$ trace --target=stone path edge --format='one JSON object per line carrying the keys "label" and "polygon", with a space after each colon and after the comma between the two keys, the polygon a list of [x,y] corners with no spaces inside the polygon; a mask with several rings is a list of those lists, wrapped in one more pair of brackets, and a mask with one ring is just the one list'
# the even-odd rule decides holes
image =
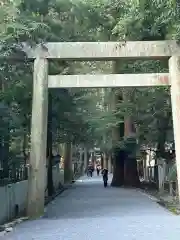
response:
{"label": "stone path edge", "polygon": [[171,210],[171,207],[170,209],[166,201],[160,197],[159,198],[154,196],[148,192],[142,189],[138,189],[137,191],[146,196],[150,199],[158,204],[162,207],[166,209],[166,210],[174,215],[180,215],[178,212],[174,211]]}
{"label": "stone path edge", "polygon": [[[19,224],[24,221],[31,220],[27,217],[19,217],[21,218],[17,218],[12,221],[8,222],[4,224],[0,225],[0,237],[5,235],[6,233],[11,232],[16,225]],[[72,180],[72,182],[68,184],[64,184],[59,190],[59,191],[56,192],[53,196],[46,199],[45,200],[45,206],[46,206],[50,203],[61,194],[66,190],[67,190],[75,183],[78,178],[76,180]],[[44,215],[43,215],[39,218],[43,218]]]}

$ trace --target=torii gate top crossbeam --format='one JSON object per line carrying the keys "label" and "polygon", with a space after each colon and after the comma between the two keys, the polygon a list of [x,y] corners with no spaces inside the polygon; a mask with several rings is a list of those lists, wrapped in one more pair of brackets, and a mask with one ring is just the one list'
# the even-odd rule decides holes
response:
{"label": "torii gate top crossbeam", "polygon": [[24,46],[24,50],[29,58],[33,59],[39,57],[54,59],[56,58],[66,60],[111,60],[119,58],[154,58],[171,57],[172,55],[176,56],[180,56],[180,47],[174,39],[169,41],[138,41],[130,42],[132,41],[126,42],[62,42],[58,43],[56,42],[52,42],[37,46],[33,48],[29,47],[25,44]]}

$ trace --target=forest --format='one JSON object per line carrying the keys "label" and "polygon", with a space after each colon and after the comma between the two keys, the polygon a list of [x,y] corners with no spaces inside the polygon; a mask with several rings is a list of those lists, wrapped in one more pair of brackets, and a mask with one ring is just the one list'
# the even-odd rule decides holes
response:
{"label": "forest", "polygon": [[[1,0],[0,5],[0,54],[1,58],[0,85],[0,154],[1,178],[5,178],[16,169],[26,165],[29,157],[31,122],[32,98],[33,63],[27,59],[22,50],[22,43],[26,42],[31,45],[40,44],[47,42],[65,42],[118,41],[146,41],[175,39],[179,43],[180,29],[179,7],[171,0],[141,0],[135,1],[129,0],[125,1],[111,0],[78,0],[74,1],[66,0],[36,0],[32,1],[26,0]],[[52,150],[62,143],[68,142],[89,147],[94,146],[101,147],[102,151],[113,156],[115,166],[112,186],[119,186],[123,184],[133,186],[139,186],[136,157],[142,153],[141,148],[155,149],[156,158],[161,157],[167,161],[172,161],[174,156],[166,149],[168,145],[174,152],[174,141],[172,125],[171,103],[169,87],[159,87],[147,88],[94,89],[49,89],[48,131],[47,152],[49,185],[52,181],[51,171],[53,154]],[[49,75],[53,74],[120,73],[149,73],[168,72],[168,60],[145,60],[106,62],[78,62],[51,60],[49,64]]]}

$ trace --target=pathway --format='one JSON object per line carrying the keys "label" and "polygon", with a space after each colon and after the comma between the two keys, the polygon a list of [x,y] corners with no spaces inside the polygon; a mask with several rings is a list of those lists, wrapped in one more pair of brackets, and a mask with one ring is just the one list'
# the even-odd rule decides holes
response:
{"label": "pathway", "polygon": [[83,177],[70,188],[71,189],[65,191],[48,206],[45,216],[38,220],[28,221],[18,225],[14,231],[1,238],[5,240],[79,240],[114,240],[118,239],[125,240],[139,240],[143,239],[150,240],[179,240],[180,236],[180,217],[172,215],[172,214],[135,189],[111,188],[104,189],[101,177],[97,177],[89,178]]}

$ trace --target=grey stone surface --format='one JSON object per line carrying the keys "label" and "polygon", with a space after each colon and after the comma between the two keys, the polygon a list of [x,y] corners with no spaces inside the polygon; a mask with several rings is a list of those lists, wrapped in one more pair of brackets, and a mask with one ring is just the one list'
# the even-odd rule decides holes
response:
{"label": "grey stone surface", "polygon": [[90,178],[82,177],[79,181],[74,184],[72,188],[64,192],[51,203],[48,206],[44,217],[40,219],[32,221],[27,221],[17,225],[13,231],[1,238],[5,240],[82,240],[110,240],[139,240],[143,239],[150,240],[180,240],[180,217],[172,215],[171,213],[157,204],[151,199],[137,190],[133,189],[113,188],[109,187],[105,189],[103,186],[101,176]]}

